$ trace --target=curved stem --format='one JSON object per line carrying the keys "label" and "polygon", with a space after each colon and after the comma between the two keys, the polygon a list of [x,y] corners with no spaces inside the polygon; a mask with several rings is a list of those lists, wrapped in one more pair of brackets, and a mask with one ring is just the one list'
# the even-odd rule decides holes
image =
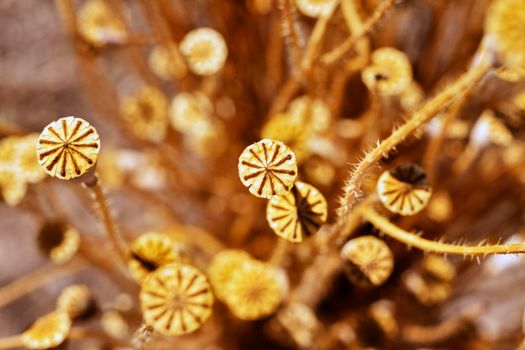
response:
{"label": "curved stem", "polygon": [[395,225],[371,208],[363,208],[361,212],[364,218],[368,221],[375,227],[385,234],[411,247],[414,247],[428,252],[457,255],[472,256],[482,256],[494,254],[512,254],[525,253],[525,244],[513,244],[491,245],[467,246],[450,244],[429,240],[418,236],[417,234],[411,233]]}
{"label": "curved stem", "polygon": [[384,17],[395,4],[396,0],[385,0],[380,3],[374,12],[370,17],[363,25],[360,31],[346,39],[343,43],[321,57],[321,61],[324,65],[328,66],[333,64],[343,57],[346,53],[350,51],[360,39],[369,34]]}
{"label": "curved stem", "polygon": [[460,94],[470,89],[485,76],[492,67],[482,63],[471,68],[452,84],[437,95],[428,101],[417,111],[413,115],[407,122],[397,129],[393,131],[391,135],[382,141],[373,149],[364,155],[365,156],[354,168],[344,186],[344,194],[341,207],[339,213],[344,216],[349,212],[357,198],[359,198],[361,185],[368,169],[374,165],[408,137],[416,130],[427,122],[440,110],[445,107],[456,97]]}
{"label": "curved stem", "polygon": [[278,0],[278,6],[282,13],[282,18],[283,34],[285,38],[289,45],[293,66],[299,68],[300,64],[301,51],[302,51],[300,43],[299,34],[296,27],[295,15],[294,11],[296,10],[290,0]]}
{"label": "curved stem", "polygon": [[0,308],[41,287],[49,283],[68,276],[88,268],[89,266],[85,260],[79,258],[75,258],[65,265],[50,265],[26,275],[5,286],[0,289]]}
{"label": "curved stem", "polygon": [[84,185],[91,191],[94,196],[94,201],[98,204],[98,208],[108,236],[118,254],[123,264],[126,264],[129,254],[128,247],[125,241],[113,220],[106,197],[102,188],[100,185],[100,181],[98,176],[95,172],[95,177],[93,181],[85,182]]}

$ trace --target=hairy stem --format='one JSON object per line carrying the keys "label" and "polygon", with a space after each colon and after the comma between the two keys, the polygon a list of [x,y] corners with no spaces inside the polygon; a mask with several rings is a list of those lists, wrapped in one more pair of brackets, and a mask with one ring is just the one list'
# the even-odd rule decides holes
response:
{"label": "hairy stem", "polygon": [[371,208],[363,208],[361,212],[364,218],[368,221],[375,227],[385,234],[411,247],[414,247],[429,252],[444,254],[471,256],[481,256],[497,254],[512,254],[525,253],[525,244],[513,244],[491,245],[468,246],[449,244],[430,240],[420,237],[416,234],[407,231],[397,226]]}

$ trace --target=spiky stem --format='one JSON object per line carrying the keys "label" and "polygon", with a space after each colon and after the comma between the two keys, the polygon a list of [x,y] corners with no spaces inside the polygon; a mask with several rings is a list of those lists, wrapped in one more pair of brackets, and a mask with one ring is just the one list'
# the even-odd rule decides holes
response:
{"label": "spiky stem", "polygon": [[349,178],[345,183],[342,204],[338,212],[343,223],[355,201],[359,198],[361,185],[368,169],[374,165],[408,137],[416,130],[427,122],[440,110],[445,107],[457,96],[463,92],[467,91],[483,78],[491,68],[489,64],[481,63],[470,69],[451,85],[425,103],[407,122],[397,129],[393,131],[391,135],[379,143],[375,148],[368,152],[352,171]]}
{"label": "spiky stem", "polygon": [[373,209],[369,207],[361,210],[362,216],[375,227],[385,234],[411,247],[414,247],[429,252],[444,254],[471,256],[480,256],[500,254],[516,254],[525,253],[525,244],[513,244],[491,245],[469,246],[449,244],[430,240],[420,237],[416,234],[408,232],[392,223]]}
{"label": "spiky stem", "polygon": [[385,0],[380,3],[374,12],[366,22],[365,22],[360,31],[351,36],[343,42],[343,43],[321,57],[321,61],[324,65],[328,66],[333,64],[343,57],[348,52],[352,49],[359,40],[369,34],[384,17],[395,4],[396,0]]}
{"label": "spiky stem", "polygon": [[102,188],[97,174],[95,174],[93,181],[85,182],[84,184],[92,193],[95,201],[98,205],[101,217],[108,236],[122,263],[126,264],[129,257],[128,247],[125,241],[113,220],[106,197]]}

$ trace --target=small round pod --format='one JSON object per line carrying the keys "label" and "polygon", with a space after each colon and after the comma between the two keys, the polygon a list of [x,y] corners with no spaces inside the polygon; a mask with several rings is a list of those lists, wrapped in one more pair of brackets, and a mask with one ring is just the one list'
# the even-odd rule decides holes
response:
{"label": "small round pod", "polygon": [[168,102],[163,92],[152,86],[144,86],[121,101],[120,106],[121,116],[126,122],[130,130],[139,138],[153,142],[161,142],[166,136],[168,125]]}
{"label": "small round pod", "polygon": [[412,82],[412,68],[408,57],[402,52],[396,49],[389,47],[384,47],[376,50],[372,53],[371,60],[371,64],[363,70],[361,76],[364,83],[371,92],[376,92],[383,96],[392,96],[400,94],[409,88]]}
{"label": "small round pod", "polygon": [[38,247],[42,252],[56,264],[62,264],[70,260],[78,251],[80,244],[80,233],[75,228],[71,227],[60,221],[47,221],[42,226],[39,231],[37,238]]}
{"label": "small round pod", "polygon": [[181,53],[185,58],[191,71],[196,74],[205,76],[217,73],[225,64],[228,54],[228,49],[225,41],[222,35],[212,28],[203,27],[191,31],[181,40],[179,47]]}
{"label": "small round pod", "polygon": [[235,271],[226,285],[224,293],[226,303],[231,311],[237,318],[248,321],[260,319],[268,316],[272,314],[276,311],[282,300],[285,288],[282,277],[277,269],[270,265],[256,260],[249,260],[242,264],[240,268]]}
{"label": "small round pod", "polygon": [[87,286],[82,284],[74,284],[63,289],[57,300],[57,310],[66,312],[71,319],[77,319],[85,317],[95,309],[94,301],[90,292]]}
{"label": "small round pod", "polygon": [[198,91],[193,92],[181,92],[174,97],[170,105],[169,113],[169,117],[172,127],[176,130],[182,133],[189,133],[199,128],[201,124],[206,123],[211,119],[213,110],[213,105],[210,99],[204,94]]}
{"label": "small round pod", "polygon": [[[35,146],[38,142],[39,134],[33,133],[20,137],[15,137],[13,144],[12,162],[17,165],[24,181],[31,183],[37,183],[43,180],[46,176],[46,174],[40,166],[35,153]],[[3,151],[0,145],[0,154]],[[6,139],[7,140],[11,139],[11,137]]]}
{"label": "small round pod", "polygon": [[77,23],[79,34],[88,42],[95,47],[99,48],[109,44],[119,44],[125,42],[127,35],[125,26],[115,14],[105,1],[101,0],[87,0],[79,10]]}
{"label": "small round pod", "polygon": [[525,0],[494,0],[491,4],[487,11],[484,27],[484,38],[483,42],[484,46],[490,49],[496,56],[497,64],[501,64],[505,66],[509,69],[519,71],[525,74],[525,37],[523,34],[525,31]]}
{"label": "small round pod", "polygon": [[349,240],[343,247],[341,251],[341,257],[346,263],[346,272],[351,281],[362,286],[380,286],[387,280],[393,271],[394,263],[394,257],[388,245],[383,241],[373,236],[368,235]]}
{"label": "small round pod", "polygon": [[148,276],[142,285],[140,299],[144,322],[152,327],[161,334],[174,336],[190,333],[198,329],[210,317],[214,300],[210,285],[205,275],[193,266],[177,263],[162,266]]}
{"label": "small round pod", "polygon": [[86,173],[89,169],[95,165],[100,149],[100,143],[99,136],[95,128],[83,119],[71,116],[56,120],[45,127],[38,138],[36,149],[39,165],[51,176],[66,180],[78,177]]}
{"label": "small round pod", "polygon": [[169,80],[175,78],[181,78],[185,76],[187,71],[184,62],[182,62],[182,58],[175,43],[170,43],[167,45],[158,45],[154,47],[148,58],[148,64],[153,73],[158,77],[164,80]]}
{"label": "small round pod", "polygon": [[285,144],[279,141],[268,139],[264,139],[245,148],[239,158],[238,168],[240,180],[249,190],[255,196],[268,199],[275,195],[280,195],[290,191],[297,177],[297,165],[295,155]]}
{"label": "small round pod", "polygon": [[249,254],[242,250],[230,249],[226,249],[216,254],[213,258],[208,268],[207,273],[215,295],[220,301],[225,301],[226,297],[226,287],[235,271],[241,268],[242,264],[252,259]]}
{"label": "small round pod", "polygon": [[438,255],[430,254],[424,257],[421,264],[423,271],[429,274],[434,278],[440,281],[449,281],[453,280],[456,275],[456,269],[454,265],[450,261],[443,257]]}
{"label": "small round pod", "polygon": [[428,178],[425,172],[420,166],[413,164],[404,164],[384,172],[377,181],[376,190],[380,202],[390,211],[404,216],[415,215],[426,207],[430,199],[432,192],[432,188],[429,183]]}
{"label": "small round pod", "polygon": [[295,3],[300,12],[309,17],[316,18],[320,17],[324,13],[328,12],[333,5],[335,4],[336,0],[296,0]]}
{"label": "small round pod", "polygon": [[403,284],[406,290],[407,290],[422,304],[426,306],[432,306],[440,303],[447,299],[451,295],[452,291],[451,284],[447,281],[441,281],[431,277],[432,276],[426,276],[416,271],[408,271],[403,278]]}
{"label": "small round pod", "polygon": [[299,122],[304,129],[307,126],[317,133],[324,133],[328,131],[332,121],[332,116],[329,108],[325,102],[322,99],[318,98],[313,99],[306,95],[304,96],[298,97],[291,101],[287,112],[290,116],[290,118]]}
{"label": "small round pod", "polygon": [[295,155],[298,163],[300,163],[307,159],[311,155],[309,144],[311,133],[308,127],[305,127],[305,122],[304,118],[297,118],[289,113],[278,113],[269,118],[262,128],[260,135],[263,139],[271,139],[280,141],[288,145]]}
{"label": "small round pod", "polygon": [[181,261],[181,256],[176,250],[174,242],[168,235],[155,232],[148,232],[137,237],[130,246],[130,258],[128,262],[128,268],[132,276],[137,282],[142,283],[146,277],[160,267],[172,263]]}
{"label": "small round pod", "polygon": [[55,311],[39,318],[35,322],[31,327],[22,333],[21,340],[23,346],[29,349],[47,349],[55,347],[63,343],[69,335],[71,328],[71,321],[67,313],[62,311]]}
{"label": "small round pod", "polygon": [[314,235],[326,221],[327,217],[327,203],[321,192],[313,186],[303,182],[297,181],[294,186],[289,192],[282,195],[273,196],[269,201],[267,206],[266,215],[267,221],[274,232],[280,237],[292,242],[302,242],[304,238]]}
{"label": "small round pod", "polygon": [[25,182],[23,178],[18,167],[16,168],[7,163],[0,163],[0,190],[1,196],[3,200],[7,205],[11,206],[15,206],[21,203],[25,196],[27,191],[28,186],[26,180]]}
{"label": "small round pod", "polygon": [[100,326],[103,331],[108,335],[113,338],[118,339],[126,339],[130,334],[130,326],[127,321],[123,313],[117,310],[108,310],[102,313],[100,320]]}

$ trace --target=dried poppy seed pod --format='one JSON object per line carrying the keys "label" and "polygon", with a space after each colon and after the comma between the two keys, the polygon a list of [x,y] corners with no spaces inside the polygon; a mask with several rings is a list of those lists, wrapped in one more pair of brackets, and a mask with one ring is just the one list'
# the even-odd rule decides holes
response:
{"label": "dried poppy seed pod", "polygon": [[127,39],[127,35],[124,24],[120,21],[112,11],[112,10],[103,0],[88,0],[80,9],[78,15],[78,30],[82,37],[91,44],[97,47],[101,47],[107,44],[118,44],[122,43]]}
{"label": "dried poppy seed pod", "polygon": [[51,176],[66,180],[78,177],[86,173],[89,169],[95,165],[100,148],[100,143],[99,136],[95,128],[91,126],[88,122],[80,118],[69,116],[57,120],[46,126],[39,136],[37,146],[36,145],[38,159],[40,166]]}
{"label": "dried poppy seed pod", "polygon": [[525,66],[525,37],[523,36],[525,19],[525,0],[497,0],[492,2],[487,11],[484,28],[484,46],[488,47],[496,55],[496,59],[502,64],[511,69],[523,69]]}
{"label": "dried poppy seed pod", "polygon": [[392,252],[385,242],[373,236],[362,236],[348,241],[343,247],[341,251],[341,257],[348,264],[346,266],[349,278],[355,283],[359,285],[366,286],[371,285],[378,286],[384,283],[393,271],[394,259]]}
{"label": "dried poppy seed pod", "polygon": [[122,117],[126,122],[131,131],[139,138],[153,142],[160,142],[165,138],[168,125],[168,119],[167,115],[168,109],[168,102],[163,92],[152,86],[144,86],[136,92],[122,100],[120,107]]}
{"label": "dried poppy seed pod", "polygon": [[309,17],[315,18],[319,17],[324,13],[328,12],[331,7],[337,0],[296,0],[295,3],[300,12]]}
{"label": "dried poppy seed pod", "polygon": [[110,310],[103,313],[100,320],[100,325],[103,331],[110,336],[116,339],[124,339],[129,336],[129,325],[122,313],[116,310]]}
{"label": "dried poppy seed pod", "polygon": [[403,283],[406,289],[415,296],[418,301],[422,304],[428,306],[439,304],[448,298],[452,291],[450,283],[445,281],[439,281],[426,278],[416,271],[408,271],[403,278]]}
{"label": "dried poppy seed pod", "polygon": [[65,311],[69,316],[72,319],[80,318],[89,313],[89,312],[93,307],[93,301],[92,296],[87,286],[80,284],[72,285],[67,287],[62,291],[57,300],[57,309],[61,311]]}
{"label": "dried poppy seed pod", "polygon": [[362,79],[364,83],[370,91],[379,93],[380,95],[387,96],[398,95],[410,87],[412,80],[412,69],[409,61],[406,55],[402,52],[393,48],[387,47],[377,49],[373,52],[371,58],[372,64],[362,71]]}
{"label": "dried poppy seed pod", "polygon": [[405,164],[386,171],[379,177],[376,187],[378,197],[382,204],[391,212],[406,216],[416,214],[425,208],[429,202],[432,190],[425,172],[422,168],[414,164]]}
{"label": "dried poppy seed pod", "polygon": [[232,275],[241,267],[243,263],[252,259],[249,254],[242,250],[227,249],[220,252],[214,256],[208,268],[208,276],[215,295],[219,300],[223,301],[226,299],[225,288],[227,284],[230,280]]}
{"label": "dried poppy seed pod", "polygon": [[245,320],[255,320],[263,318],[275,312],[282,301],[284,285],[278,271],[272,266],[256,260],[250,260],[242,264],[240,268],[233,273],[230,280],[225,287],[226,303],[233,314],[240,319]]}
{"label": "dried poppy seed pod", "polygon": [[195,268],[189,265],[179,264],[169,264],[161,267],[148,276],[142,285],[140,296],[141,306],[145,323],[151,326],[160,333],[166,335],[179,335],[193,332],[202,326],[212,313],[213,297],[209,283],[205,275]]}
{"label": "dried poppy seed pod", "polygon": [[58,221],[47,221],[40,229],[37,238],[39,249],[56,264],[61,264],[70,260],[76,253],[80,245],[80,234],[76,229]]}
{"label": "dried poppy seed pod", "polygon": [[133,241],[130,247],[130,253],[131,257],[128,263],[128,267],[131,274],[134,279],[139,282],[142,283],[147,276],[161,266],[180,261],[181,257],[175,249],[174,243],[169,236],[161,233],[150,232],[141,235]]}
{"label": "dried poppy seed pod", "polygon": [[255,196],[268,199],[275,195],[283,194],[291,190],[297,176],[297,167],[295,155],[285,144],[279,141],[267,139],[264,139],[245,148],[239,158],[238,168],[241,181],[249,190]]}
{"label": "dried poppy seed pod", "polygon": [[68,336],[71,328],[71,321],[66,312],[60,311],[56,311],[38,318],[35,322],[29,329],[22,333],[21,340],[24,347],[31,349],[47,349],[55,347],[64,342]]}
{"label": "dried poppy seed pod", "polygon": [[185,58],[191,71],[198,75],[211,75],[217,73],[224,66],[228,53],[228,48],[222,35],[213,29],[204,27],[193,30],[187,34],[180,43],[180,51]]}
{"label": "dried poppy seed pod", "polygon": [[288,145],[295,155],[298,163],[299,163],[307,159],[311,154],[308,143],[310,138],[310,131],[308,127],[305,127],[305,121],[302,117],[298,118],[287,113],[280,113],[272,116],[264,125],[259,135],[264,139],[271,139],[280,141]]}
{"label": "dried poppy seed pod", "polygon": [[455,277],[456,273],[456,269],[454,265],[444,257],[436,255],[426,255],[422,261],[422,266],[423,270],[431,275],[435,278],[442,281],[451,281]]}
{"label": "dried poppy seed pod", "polygon": [[28,187],[26,183],[21,175],[18,167],[14,168],[10,165],[1,163],[0,166],[0,191],[3,199],[7,205],[11,206],[15,206],[21,203],[25,196]]}
{"label": "dried poppy seed pod", "polygon": [[282,195],[273,196],[269,201],[267,206],[266,217],[269,224],[273,231],[280,237],[292,242],[302,242],[305,237],[309,237],[317,232],[322,224],[326,223],[327,215],[327,204],[325,198],[316,188],[309,184],[297,181],[291,191]]}
{"label": "dried poppy seed pod", "polygon": [[149,66],[155,75],[162,79],[167,80],[174,78],[181,78],[186,75],[187,70],[180,54],[177,47],[174,43],[171,43],[167,46],[161,45],[155,46],[150,54],[148,61]]}
{"label": "dried poppy seed pod", "polygon": [[306,128],[311,127],[314,132],[323,133],[329,129],[332,119],[331,113],[327,105],[322,99],[318,98],[313,99],[307,96],[302,96],[294,99],[290,104],[287,112],[292,119],[296,120],[300,123],[302,128]]}
{"label": "dried poppy seed pod", "polygon": [[9,165],[13,172],[17,172],[18,181],[23,181],[29,183],[37,183],[43,180],[47,176],[38,162],[35,152],[35,148],[39,135],[37,132],[23,136],[13,136],[0,140],[0,162],[5,165]]}
{"label": "dried poppy seed pod", "polygon": [[169,117],[172,127],[176,130],[183,133],[191,133],[195,128],[199,128],[201,123],[205,123],[212,117],[213,107],[211,100],[204,94],[198,91],[193,92],[181,92],[174,97],[171,103],[169,113]]}

